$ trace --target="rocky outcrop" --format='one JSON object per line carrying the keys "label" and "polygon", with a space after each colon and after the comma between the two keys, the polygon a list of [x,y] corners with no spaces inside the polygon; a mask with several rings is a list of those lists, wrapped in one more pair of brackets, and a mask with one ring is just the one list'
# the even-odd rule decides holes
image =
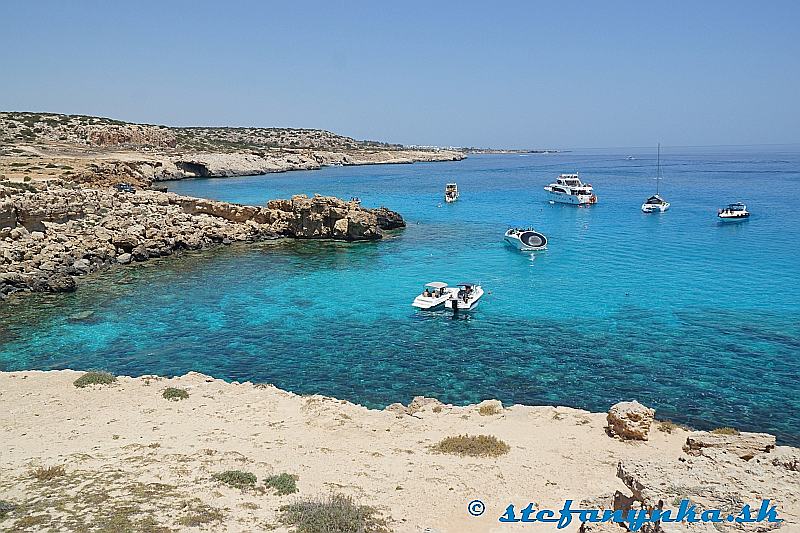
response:
{"label": "rocky outcrop", "polygon": [[731,434],[724,434],[702,431],[698,431],[690,434],[687,438],[684,450],[687,454],[695,456],[707,455],[719,452],[728,453],[745,460],[749,460],[759,453],[768,452],[775,448],[776,442],[775,436],[763,433],[736,432]]}
{"label": "rocky outcrop", "polygon": [[[651,511],[658,508],[677,509],[681,500],[687,500],[696,507],[698,514],[706,509],[720,509],[725,517],[729,513],[738,513],[743,504],[749,504],[756,514],[763,499],[768,499],[780,509],[797,500],[796,488],[800,482],[800,474],[786,470],[771,463],[769,454],[760,454],[748,463],[728,453],[716,457],[692,457],[673,460],[664,458],[645,461],[623,461],[619,463],[617,475],[632,493],[633,507]],[[640,531],[676,532],[765,531],[777,524],[760,523],[748,524],[685,524],[663,524],[660,529],[644,529]]]}
{"label": "rocky outcrop", "polygon": [[78,126],[75,130],[79,137],[84,138],[90,145],[103,147],[124,145],[141,146],[153,146],[171,148],[176,147],[177,143],[175,135],[168,129],[164,127],[135,124],[107,124],[103,125],[92,125]]}
{"label": "rocky outcrop", "polygon": [[406,224],[403,218],[400,214],[385,207],[379,207],[375,212],[378,224],[381,229],[390,230],[404,228]]}
{"label": "rocky outcrop", "polygon": [[607,414],[608,430],[609,434],[613,436],[617,436],[623,439],[636,440],[648,440],[649,432],[654,418],[655,410],[648,408],[636,401],[630,402],[620,402],[612,406]]}
{"label": "rocky outcrop", "polygon": [[[381,239],[382,229],[376,210],[364,208],[355,202],[347,202],[331,197],[300,195],[288,200],[271,201],[268,206],[247,206],[187,197],[155,191],[138,191],[134,194],[106,189],[81,188],[50,181],[29,190],[0,186],[5,215],[0,221],[0,296],[23,290],[59,292],[75,290],[74,278],[114,264],[126,264],[169,255],[181,250],[205,248],[215,244],[226,244],[284,237],[311,239],[333,239],[351,241]],[[383,217],[402,220],[397,214],[387,215]]]}
{"label": "rocky outcrop", "polygon": [[394,412],[400,417],[403,415],[413,415],[417,413],[426,411],[437,412],[442,410],[445,406],[444,404],[437,399],[423,396],[415,396],[407,407],[400,403],[395,403],[391,404],[384,409],[387,411]]}

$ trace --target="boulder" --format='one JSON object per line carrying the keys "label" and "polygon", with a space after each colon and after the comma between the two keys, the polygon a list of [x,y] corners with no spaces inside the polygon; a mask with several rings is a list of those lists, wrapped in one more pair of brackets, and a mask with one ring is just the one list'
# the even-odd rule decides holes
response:
{"label": "boulder", "polygon": [[378,227],[383,230],[391,230],[405,227],[406,224],[403,218],[400,214],[385,207],[381,207],[375,210]]}
{"label": "boulder", "polygon": [[112,244],[121,250],[129,253],[134,248],[139,245],[139,238],[134,235],[126,233],[115,235],[112,239]]}
{"label": "boulder", "polygon": [[655,409],[648,408],[637,401],[631,401],[629,402],[620,402],[612,406],[608,412],[607,416],[608,428],[608,433],[613,436],[617,436],[623,439],[632,440],[648,440],[650,428],[654,419]]}
{"label": "boulder", "polygon": [[503,409],[503,405],[501,401],[494,399],[488,399],[481,402],[476,406],[481,415],[487,414],[489,415],[496,414],[500,414]]}
{"label": "boulder", "polygon": [[683,448],[686,453],[693,456],[709,455],[709,451],[728,453],[745,460],[749,460],[758,454],[770,451],[775,448],[776,440],[775,436],[763,433],[750,433],[746,432],[731,434],[721,434],[703,431],[696,431],[689,435]]}
{"label": "boulder", "polygon": [[74,292],[76,289],[76,282],[72,276],[61,274],[55,274],[49,278],[44,282],[45,290],[48,292]]}
{"label": "boulder", "polygon": [[118,263],[123,264],[129,264],[132,260],[132,255],[129,253],[124,253],[119,255],[118,255],[116,259]]}

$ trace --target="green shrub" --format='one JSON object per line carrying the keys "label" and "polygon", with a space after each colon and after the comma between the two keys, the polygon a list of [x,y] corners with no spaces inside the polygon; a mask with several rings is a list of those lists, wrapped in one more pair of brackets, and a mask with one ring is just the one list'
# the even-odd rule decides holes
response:
{"label": "green shrub", "polygon": [[296,482],[298,478],[297,476],[286,473],[282,473],[280,474],[267,477],[264,481],[265,486],[275,489],[278,495],[286,495],[298,492]]}
{"label": "green shrub", "polygon": [[257,480],[256,476],[252,473],[235,470],[218,473],[213,475],[212,479],[222,482],[233,487],[242,489],[254,486],[256,484]]}
{"label": "green shrub", "polygon": [[452,454],[461,456],[480,457],[498,457],[507,453],[511,449],[505,442],[491,435],[479,435],[475,436],[463,435],[447,437],[432,447],[433,451],[440,453]]}
{"label": "green shrub", "polygon": [[335,494],[327,497],[300,500],[294,503],[280,508],[279,522],[288,526],[295,526],[297,533],[389,533],[385,520],[380,517],[376,509],[368,506],[357,505],[351,497]]}
{"label": "green shrub", "polygon": [[171,387],[167,387],[163,392],[162,397],[168,400],[178,401],[184,399],[188,399],[189,395],[187,391],[183,389]]}
{"label": "green shrub", "polygon": [[94,371],[90,371],[74,381],[74,387],[83,388],[92,385],[107,385],[115,382],[116,378],[113,374],[106,372]]}

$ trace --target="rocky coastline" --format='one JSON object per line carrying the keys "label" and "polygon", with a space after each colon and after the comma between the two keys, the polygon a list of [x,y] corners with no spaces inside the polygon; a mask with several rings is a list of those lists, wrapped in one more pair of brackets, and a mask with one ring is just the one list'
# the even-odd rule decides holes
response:
{"label": "rocky coastline", "polygon": [[[519,511],[532,501],[538,509],[561,509],[568,498],[575,508],[617,511],[675,509],[686,499],[700,513],[711,508],[734,514],[748,503],[757,514],[761,500],[769,499],[783,523],[665,523],[657,528],[645,523],[644,533],[726,533],[800,530],[800,449],[777,445],[772,435],[731,430],[696,431],[659,419],[655,411],[636,402],[621,402],[602,414],[564,407],[511,405],[492,400],[462,407],[423,397],[377,410],[320,395],[298,395],[264,384],[228,382],[193,372],[179,377],[125,377],[65,370],[0,372],[0,455],[3,471],[0,484],[0,529],[12,531],[41,530],[96,530],[114,523],[117,531],[256,531],[291,531],[280,510],[298,501],[316,502],[333,494],[352,499],[376,516],[371,531],[458,533],[519,530],[520,524],[497,523],[509,503]],[[612,524],[579,524],[576,516],[565,531],[585,533],[626,533],[628,529]],[[287,491],[276,491],[269,481],[282,474],[295,480]],[[481,517],[469,514],[468,505],[477,498],[486,506]],[[247,481],[239,485],[221,481],[227,471]],[[539,532],[537,524],[521,524]]]}
{"label": "rocky coastline", "polygon": [[332,197],[298,195],[286,200],[272,200],[265,206],[248,206],[188,197],[154,190],[120,191],[110,188],[91,188],[57,180],[23,184],[0,181],[0,298],[19,291],[60,292],[76,290],[76,277],[118,264],[146,261],[151,258],[168,256],[183,250],[194,250],[237,242],[253,242],[284,237],[303,239],[330,239],[348,241],[380,240],[384,231],[405,227],[402,216],[386,208],[368,209],[353,201],[345,201]]}
{"label": "rocky coastline", "polygon": [[303,170],[316,170],[326,166],[340,166],[426,162],[457,161],[467,157],[464,151],[449,149],[408,147],[392,144],[357,140],[322,130],[287,128],[224,128],[202,127],[184,128],[128,123],[101,117],[39,113],[0,112],[0,176],[13,181],[57,179],[92,185],[110,185],[127,182],[143,188],[159,181],[201,177],[219,178]]}

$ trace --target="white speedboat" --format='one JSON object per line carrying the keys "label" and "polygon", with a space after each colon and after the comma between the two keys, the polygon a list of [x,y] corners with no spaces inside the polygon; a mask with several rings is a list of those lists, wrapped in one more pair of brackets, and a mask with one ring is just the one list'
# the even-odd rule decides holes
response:
{"label": "white speedboat", "polygon": [[459,197],[458,187],[456,183],[447,183],[445,189],[445,202],[450,203],[455,202]]}
{"label": "white speedboat", "polygon": [[425,285],[423,292],[414,299],[412,306],[425,310],[431,310],[442,307],[457,291],[457,289],[448,287],[447,283],[435,281]]}
{"label": "white speedboat", "polygon": [[451,295],[445,305],[446,309],[451,309],[455,312],[462,311],[467,311],[475,308],[484,293],[482,288],[479,284],[463,282],[458,284],[458,291],[451,289]]}
{"label": "white speedboat", "polygon": [[594,193],[592,185],[587,183],[583,183],[579,178],[579,174],[562,174],[557,178],[555,182],[544,187],[544,190],[548,192],[550,201],[575,205],[588,205],[597,203],[597,197]]}
{"label": "white speedboat", "polygon": [[730,222],[745,220],[749,218],[750,214],[746,207],[746,205],[740,202],[730,204],[724,208],[718,210],[718,217],[721,221]]}
{"label": "white speedboat", "polygon": [[505,233],[504,238],[505,242],[521,251],[534,251],[546,249],[547,239],[545,235],[531,228],[524,229],[522,228],[510,228]]}
{"label": "white speedboat", "polygon": [[656,194],[651,196],[642,204],[641,209],[643,212],[648,213],[658,212],[662,213],[668,210],[671,204],[661,197],[659,193],[659,184],[662,179],[660,161],[660,143],[658,144],[657,167],[657,175],[655,179],[657,184]]}

